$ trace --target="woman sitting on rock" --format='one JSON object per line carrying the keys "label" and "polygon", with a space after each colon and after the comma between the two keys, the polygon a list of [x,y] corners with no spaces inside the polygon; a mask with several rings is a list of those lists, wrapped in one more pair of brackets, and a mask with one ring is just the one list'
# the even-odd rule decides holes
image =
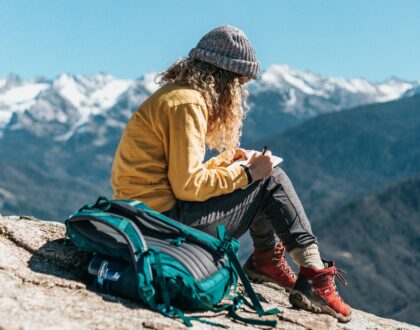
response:
{"label": "woman sitting on rock", "polygon": [[[160,75],[161,87],[143,103],[133,115],[124,131],[115,156],[111,181],[115,199],[137,199],[169,217],[215,236],[217,225],[223,223],[231,236],[238,238],[250,229],[255,251],[246,268],[250,277],[269,279],[290,290],[290,301],[292,305],[312,311],[329,313],[343,322],[349,321],[351,310],[338,294],[335,284],[335,276],[345,282],[333,263],[321,260],[316,238],[311,230],[311,226],[292,184],[283,170],[274,166],[270,151],[255,154],[245,166],[226,167],[235,160],[247,157],[245,151],[239,147],[247,95],[244,85],[258,76],[260,67],[251,43],[243,32],[231,26],[219,26],[205,35],[189,53],[189,58],[178,61]],[[300,267],[299,277],[295,275],[285,259],[285,249]],[[220,154],[203,163],[207,144],[210,149],[216,149]]]}

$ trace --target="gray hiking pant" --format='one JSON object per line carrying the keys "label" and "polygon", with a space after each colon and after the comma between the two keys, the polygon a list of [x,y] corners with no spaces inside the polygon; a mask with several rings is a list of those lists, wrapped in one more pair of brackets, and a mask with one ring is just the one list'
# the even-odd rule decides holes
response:
{"label": "gray hiking pant", "polygon": [[280,239],[288,251],[296,247],[304,247],[317,241],[311,230],[311,226],[300,201],[289,178],[280,167],[275,167],[269,176],[253,183],[245,189],[237,189],[231,193],[211,198],[201,202],[176,200],[175,207],[162,213],[168,217],[217,237],[217,225],[223,223],[232,237],[239,238],[249,229],[256,251],[265,251],[273,248]]}

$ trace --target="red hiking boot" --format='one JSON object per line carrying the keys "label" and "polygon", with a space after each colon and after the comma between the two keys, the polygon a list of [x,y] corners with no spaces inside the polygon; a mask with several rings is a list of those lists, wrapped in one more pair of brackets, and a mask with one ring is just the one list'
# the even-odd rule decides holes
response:
{"label": "red hiking boot", "polygon": [[252,281],[267,281],[274,282],[287,289],[292,289],[296,281],[296,275],[290,267],[285,258],[285,248],[281,242],[279,242],[274,249],[268,251],[260,252],[255,251],[245,264],[244,269]]}
{"label": "red hiking boot", "polygon": [[321,270],[311,267],[300,267],[300,272],[296,283],[292,291],[289,296],[289,300],[292,305],[299,308],[317,313],[327,313],[338,319],[339,322],[349,322],[351,319],[351,308],[343,300],[339,295],[335,283],[336,276],[343,285],[348,285],[342,274],[344,272],[336,268],[334,262],[322,260],[326,268]]}

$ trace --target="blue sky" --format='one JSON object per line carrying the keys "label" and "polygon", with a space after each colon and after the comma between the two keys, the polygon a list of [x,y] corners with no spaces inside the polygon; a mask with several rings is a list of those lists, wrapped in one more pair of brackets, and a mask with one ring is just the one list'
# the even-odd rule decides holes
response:
{"label": "blue sky", "polygon": [[69,1],[59,0],[0,0],[0,76],[14,72],[24,77],[41,75],[51,78],[63,72],[89,74],[101,71],[125,78],[136,78],[147,72],[163,70],[175,60],[185,56],[204,34],[216,26],[223,24],[234,25],[245,31],[253,44],[263,68],[276,63],[289,65],[295,68],[336,76],[361,77],[374,81],[381,81],[394,75],[409,80],[420,80],[420,1],[414,0],[395,1],[387,0],[352,0],[262,1],[230,0],[195,1],[159,0],[148,1],[74,0]]}

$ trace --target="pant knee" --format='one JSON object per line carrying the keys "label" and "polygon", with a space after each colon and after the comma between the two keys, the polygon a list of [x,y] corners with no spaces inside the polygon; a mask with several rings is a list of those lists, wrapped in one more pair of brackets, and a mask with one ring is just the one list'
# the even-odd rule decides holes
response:
{"label": "pant knee", "polygon": [[285,171],[281,168],[277,166],[278,167],[274,167],[272,171],[268,177],[268,181],[274,182],[276,184],[286,184],[290,185],[292,183],[291,182]]}
{"label": "pant knee", "polygon": [[285,171],[281,168],[277,166],[276,167],[275,166],[270,174],[271,177],[285,176],[286,175]]}

